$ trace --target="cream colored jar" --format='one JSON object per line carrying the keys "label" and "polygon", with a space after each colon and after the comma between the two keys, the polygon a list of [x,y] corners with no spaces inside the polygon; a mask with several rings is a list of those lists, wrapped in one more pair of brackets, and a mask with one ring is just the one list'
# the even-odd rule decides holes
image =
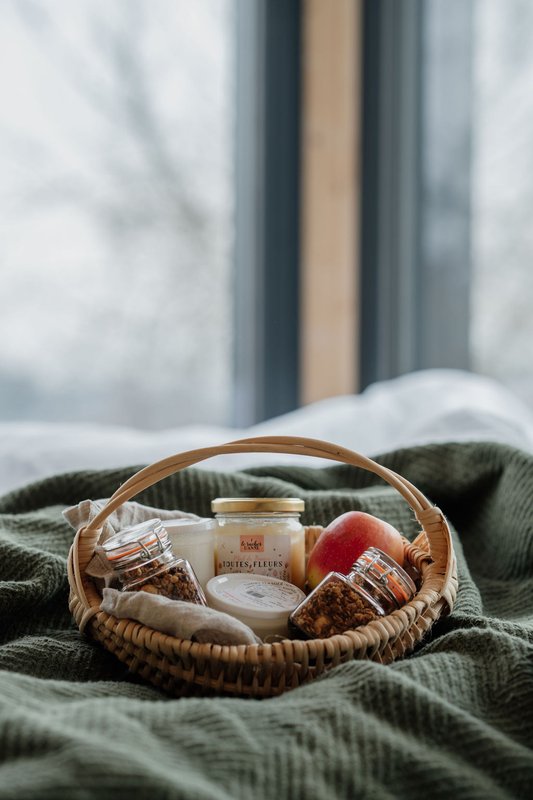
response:
{"label": "cream colored jar", "polygon": [[263,640],[270,636],[288,637],[288,616],[305,598],[305,594],[293,584],[264,575],[256,575],[233,573],[214,577],[207,583],[206,592],[209,606],[234,616],[247,625]]}
{"label": "cream colored jar", "polygon": [[231,573],[252,573],[269,576],[292,583],[303,589],[305,578],[305,532],[300,520],[300,513],[305,509],[303,500],[296,498],[218,498],[212,501],[212,508],[218,523],[215,546],[216,575]]}
{"label": "cream colored jar", "polygon": [[173,552],[177,555],[188,560],[194,570],[199,581],[205,590],[208,581],[214,576],[214,552],[215,532],[217,528],[216,521],[210,518],[191,519],[186,518],[171,520],[164,520],[163,525],[168,533],[172,546]]}

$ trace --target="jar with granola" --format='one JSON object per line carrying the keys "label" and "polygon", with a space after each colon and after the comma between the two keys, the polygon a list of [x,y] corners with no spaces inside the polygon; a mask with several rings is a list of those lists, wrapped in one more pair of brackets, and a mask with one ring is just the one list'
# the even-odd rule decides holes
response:
{"label": "jar with granola", "polygon": [[104,556],[121,586],[121,591],[142,591],[153,594],[164,595],[168,598],[206,605],[205,596],[193,570],[188,561],[173,554],[168,533],[159,519],[153,519],[128,528],[112,536],[96,549]]}
{"label": "jar with granola", "polygon": [[355,628],[390,613],[412,599],[416,592],[416,586],[403,568],[381,550],[372,547],[367,550],[357,559],[348,575],[335,572],[330,572],[293,612],[289,619],[289,631],[294,638],[326,638]]}

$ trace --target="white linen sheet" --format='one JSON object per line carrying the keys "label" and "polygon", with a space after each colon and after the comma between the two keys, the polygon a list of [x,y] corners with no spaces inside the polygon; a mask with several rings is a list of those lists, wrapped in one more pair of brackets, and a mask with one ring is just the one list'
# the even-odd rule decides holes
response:
{"label": "white linen sheet", "polygon": [[[151,431],[93,424],[67,424],[28,422],[0,423],[0,493],[52,474],[82,469],[97,469],[146,464],[186,450],[223,443],[242,437],[273,434],[307,436],[327,440],[371,456],[396,448],[441,441],[495,440],[533,451],[533,413],[501,385],[487,378],[456,370],[426,370],[371,385],[362,394],[335,397],[318,402],[246,429],[194,425],[178,427],[169,430]],[[301,456],[266,454],[237,454],[208,460],[199,466],[211,469],[232,470],[258,465],[303,463],[308,466],[320,466],[326,462]]]}

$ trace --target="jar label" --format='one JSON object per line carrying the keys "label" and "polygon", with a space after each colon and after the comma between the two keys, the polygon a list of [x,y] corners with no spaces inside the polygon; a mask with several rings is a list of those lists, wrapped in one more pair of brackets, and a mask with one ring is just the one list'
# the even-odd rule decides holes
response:
{"label": "jar label", "polygon": [[279,611],[289,613],[305,598],[304,593],[292,584],[282,581],[275,581],[270,583],[254,578],[243,578],[242,582],[227,586],[218,586],[217,597],[227,602],[235,604],[244,611],[256,609],[270,611]]}
{"label": "jar label", "polygon": [[264,535],[240,535],[240,552],[259,552],[264,553]]}
{"label": "jar label", "polygon": [[286,581],[291,582],[291,539],[290,535],[249,534],[235,535],[219,533],[217,537],[217,574],[232,573],[253,573],[271,576]]}

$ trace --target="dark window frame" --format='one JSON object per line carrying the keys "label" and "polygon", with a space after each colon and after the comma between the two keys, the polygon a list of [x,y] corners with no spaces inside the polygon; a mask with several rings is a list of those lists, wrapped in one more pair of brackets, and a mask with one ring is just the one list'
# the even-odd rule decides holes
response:
{"label": "dark window frame", "polygon": [[[415,370],[434,367],[469,368],[471,98],[472,94],[472,4],[457,0],[363,0],[363,95],[361,236],[359,309],[359,388]],[[245,426],[298,408],[300,376],[299,305],[300,205],[301,0],[236,0],[237,58],[236,180],[234,425]]]}
{"label": "dark window frame", "polygon": [[297,408],[299,397],[299,348],[300,156],[300,75],[301,13],[300,0],[236,0],[237,44],[236,85],[237,101],[236,138],[236,223],[234,296],[235,300],[235,377],[234,423],[243,427]]}
{"label": "dark window frame", "polygon": [[433,367],[469,368],[470,220],[471,112],[472,84],[472,4],[456,0],[364,0],[363,147],[360,387],[415,370]]}

